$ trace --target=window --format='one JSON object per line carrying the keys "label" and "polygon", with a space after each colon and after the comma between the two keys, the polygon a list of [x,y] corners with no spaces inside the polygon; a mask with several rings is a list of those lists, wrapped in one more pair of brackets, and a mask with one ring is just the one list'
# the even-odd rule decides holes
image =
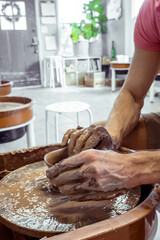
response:
{"label": "window", "polygon": [[82,19],[85,19],[85,17],[83,13],[83,4],[89,2],[89,0],[58,0],[58,11],[60,26],[60,54],[62,54],[64,56],[73,56],[73,50],[72,41],[70,37],[71,31],[71,24],[75,22],[78,23],[80,23]]}
{"label": "window", "polygon": [[26,22],[26,18],[25,3],[22,1],[0,1],[0,24],[1,30],[26,30],[27,28]]}
{"label": "window", "polygon": [[59,15],[60,23],[71,23],[75,22],[79,23],[84,18],[83,9],[83,4],[89,2],[89,0],[58,0],[59,8]]}

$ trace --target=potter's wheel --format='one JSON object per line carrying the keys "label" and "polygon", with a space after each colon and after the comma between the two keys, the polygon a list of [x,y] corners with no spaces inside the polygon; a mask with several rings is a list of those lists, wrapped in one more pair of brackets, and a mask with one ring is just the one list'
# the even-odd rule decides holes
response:
{"label": "potter's wheel", "polygon": [[[23,103],[15,102],[0,102],[0,128],[3,127],[9,127],[23,123],[21,122],[22,118],[19,120],[22,113],[23,112],[17,114],[16,110],[19,111],[17,110],[23,109],[24,105]],[[0,144],[3,143],[9,142],[17,139],[25,135],[25,131],[24,127],[21,127],[21,128],[4,131],[0,132]],[[7,113],[8,111],[8,115]]]}
{"label": "potter's wheel", "polygon": [[11,82],[7,81],[1,81],[0,86],[0,96],[5,96],[11,93]]}
{"label": "potter's wheel", "polygon": [[24,234],[40,238],[44,236],[51,236],[57,233],[70,231],[108,218],[112,218],[118,215],[123,214],[137,205],[139,201],[141,193],[140,186],[130,190],[125,194],[110,200],[99,201],[79,202],[70,201],[68,198],[60,193],[54,193],[49,181],[46,177],[46,173],[47,167],[43,161],[24,166],[9,174],[1,180],[0,189],[0,221],[10,228]]}
{"label": "potter's wheel", "polygon": [[17,109],[24,104],[20,103],[12,102],[0,102],[0,111],[4,111],[7,110],[8,111]]}
{"label": "potter's wheel", "polygon": [[33,115],[32,104],[33,104],[31,99],[23,97],[9,96],[11,97],[0,97],[0,128],[7,128],[22,124],[32,119]]}

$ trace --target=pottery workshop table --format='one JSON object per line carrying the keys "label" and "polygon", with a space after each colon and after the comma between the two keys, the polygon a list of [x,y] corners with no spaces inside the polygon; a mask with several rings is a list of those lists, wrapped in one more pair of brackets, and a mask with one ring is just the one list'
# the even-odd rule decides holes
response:
{"label": "pottery workshop table", "polygon": [[[128,71],[130,67],[130,63],[122,63],[114,61],[113,61],[111,62],[110,62],[111,78],[111,90],[114,91],[115,91],[116,85],[116,71]],[[152,102],[154,102],[155,90],[155,82],[154,80],[149,90],[150,102],[154,103]],[[160,70],[157,74],[157,76],[160,76]]]}
{"label": "pottery workshop table", "polygon": [[110,62],[111,76],[111,90],[114,91],[115,91],[116,85],[116,71],[128,71],[130,67],[130,63],[122,63],[114,61],[112,62]]}
{"label": "pottery workshop table", "polygon": [[52,236],[59,233],[66,232],[112,217],[126,212],[137,204],[141,195],[139,187],[130,190],[125,194],[111,200],[97,201],[83,202],[77,202],[71,201],[64,195],[58,192],[54,192],[49,181],[46,177],[46,171],[47,167],[44,163],[44,161],[40,161],[22,167],[8,174],[1,180],[0,187],[0,222],[12,230],[21,234],[33,237],[41,238],[45,236]]}

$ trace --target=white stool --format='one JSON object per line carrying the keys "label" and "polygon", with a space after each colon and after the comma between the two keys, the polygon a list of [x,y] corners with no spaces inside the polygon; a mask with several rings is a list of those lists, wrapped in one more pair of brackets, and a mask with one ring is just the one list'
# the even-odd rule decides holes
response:
{"label": "white stool", "polygon": [[4,128],[0,128],[0,132],[13,130],[23,127],[25,127],[25,131],[27,140],[27,146],[28,148],[36,146],[35,145],[35,141],[34,128],[33,124],[34,116],[32,119],[22,124],[17,125],[9,127]]}
{"label": "white stool", "polygon": [[46,128],[46,142],[48,145],[48,140],[49,136],[48,131],[48,113],[51,112],[55,112],[55,134],[56,142],[59,142],[59,134],[58,130],[59,126],[58,127],[59,114],[64,113],[73,113],[73,112],[77,113],[77,127],[79,124],[79,113],[83,111],[87,111],[89,115],[89,119],[90,123],[90,125],[93,121],[92,113],[90,109],[90,105],[86,103],[77,101],[69,101],[67,102],[60,102],[48,105],[45,108],[45,112],[46,122],[45,120]]}

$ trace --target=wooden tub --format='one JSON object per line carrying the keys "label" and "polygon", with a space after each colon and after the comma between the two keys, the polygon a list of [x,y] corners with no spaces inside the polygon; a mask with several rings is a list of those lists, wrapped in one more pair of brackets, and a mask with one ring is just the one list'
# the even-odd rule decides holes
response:
{"label": "wooden tub", "polygon": [[0,88],[0,96],[5,96],[10,94],[11,92],[11,82],[7,81],[1,81]]}
{"label": "wooden tub", "polygon": [[[140,204],[131,210],[124,214],[116,217],[85,226],[73,231],[52,236],[48,235],[48,240],[66,240],[70,239],[75,240],[83,239],[88,240],[88,239],[101,240],[107,240],[105,239],[114,240],[120,239],[127,240],[147,240],[152,239],[155,234],[157,221],[155,208],[160,202],[160,185],[146,185],[142,187],[142,196]],[[27,164],[37,162],[43,160],[45,155],[49,152],[61,148],[61,145],[57,144],[53,144],[55,145],[50,145],[33,148],[20,151],[16,151],[2,154],[0,154],[0,176],[2,177],[10,172]],[[40,238],[39,234],[35,233],[34,234],[32,230],[33,235],[26,229],[22,229],[19,227],[14,228],[11,223],[6,222],[6,226],[19,233],[22,234]],[[41,237],[45,236],[43,232]]]}
{"label": "wooden tub", "polygon": [[0,97],[0,128],[6,128],[22,124],[32,119],[33,115],[33,112],[32,107],[33,103],[31,99],[30,98],[22,97],[10,96],[8,97]]}

